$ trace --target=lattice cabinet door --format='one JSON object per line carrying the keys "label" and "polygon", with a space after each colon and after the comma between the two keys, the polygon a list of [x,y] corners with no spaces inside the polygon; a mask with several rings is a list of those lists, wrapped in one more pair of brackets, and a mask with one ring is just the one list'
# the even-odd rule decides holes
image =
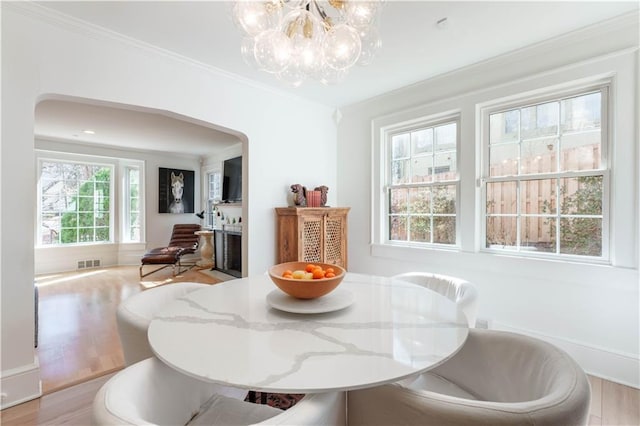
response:
{"label": "lattice cabinet door", "polygon": [[323,257],[323,218],[318,216],[301,216],[302,238],[301,250],[302,252],[302,261],[309,262],[324,262]]}
{"label": "lattice cabinet door", "polygon": [[278,263],[293,261],[318,262],[335,264],[347,268],[347,215],[350,208],[317,208],[289,207],[287,208],[276,208],[278,231]]}
{"label": "lattice cabinet door", "polygon": [[323,263],[329,263],[336,264],[340,266],[346,267],[346,216],[340,215],[332,215],[330,214],[324,217],[324,230],[323,234],[324,242],[324,248]]}

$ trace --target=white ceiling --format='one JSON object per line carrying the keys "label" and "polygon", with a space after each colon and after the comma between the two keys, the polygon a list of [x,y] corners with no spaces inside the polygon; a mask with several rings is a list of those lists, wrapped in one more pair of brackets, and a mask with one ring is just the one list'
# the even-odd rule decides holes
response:
{"label": "white ceiling", "polygon": [[[37,4],[55,11],[160,48],[235,75],[327,105],[339,107],[353,103],[536,43],[638,9],[639,1],[544,1],[522,2],[500,1],[446,1],[440,2],[387,0],[382,11],[380,29],[382,47],[373,63],[366,67],[355,67],[343,83],[328,87],[311,81],[296,89],[285,87],[271,75],[251,68],[243,62],[239,50],[242,34],[231,22],[231,1],[44,1]],[[57,117],[46,117],[58,109],[51,105],[38,111],[38,132],[54,132],[54,120],[59,132],[63,130],[65,118],[61,112]],[[118,124],[129,129],[131,137],[142,130],[135,119]],[[139,134],[140,145],[145,145],[145,141],[158,145],[158,134],[154,135],[154,142]],[[447,17],[446,26],[438,26],[436,22]],[[91,114],[96,120],[103,115],[94,110]],[[67,106],[76,116],[80,111]],[[101,137],[93,135],[96,143]]]}
{"label": "white ceiling", "polygon": [[[240,143],[237,137],[225,132],[215,129],[211,125],[191,119],[157,111],[150,112],[134,109],[130,107],[58,100],[45,100],[37,104],[35,112],[35,135],[42,138],[139,150],[176,153],[205,157]],[[93,135],[84,132],[88,130],[95,132]]]}

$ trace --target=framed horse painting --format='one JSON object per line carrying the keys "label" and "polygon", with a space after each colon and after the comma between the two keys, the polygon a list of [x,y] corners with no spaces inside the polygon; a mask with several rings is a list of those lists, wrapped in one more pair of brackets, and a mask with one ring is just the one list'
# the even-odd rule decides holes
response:
{"label": "framed horse painting", "polygon": [[194,171],[165,168],[159,168],[159,213],[172,213],[176,214],[189,213],[194,213],[194,181],[195,175]]}

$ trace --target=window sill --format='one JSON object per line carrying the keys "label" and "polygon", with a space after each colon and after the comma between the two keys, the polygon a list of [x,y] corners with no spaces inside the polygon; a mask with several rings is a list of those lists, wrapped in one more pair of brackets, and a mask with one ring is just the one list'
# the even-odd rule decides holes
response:
{"label": "window sill", "polygon": [[97,242],[83,243],[61,244],[39,245],[35,245],[35,249],[50,249],[71,248],[79,248],[97,246],[103,247],[111,245],[115,245],[119,244],[114,242],[111,241],[107,242]]}
{"label": "window sill", "polygon": [[610,263],[578,262],[572,259],[517,255],[506,252],[491,252],[483,250],[477,252],[463,251],[459,249],[453,250],[372,244],[370,250],[372,256],[409,263],[409,268],[417,270],[427,270],[466,277],[471,277],[478,273],[507,274],[516,282],[520,280],[538,280],[544,283],[552,277],[569,281],[577,285],[598,288],[605,284],[610,288],[619,288],[628,289],[628,283],[633,282],[637,289],[637,269],[611,265]]}
{"label": "window sill", "polygon": [[581,265],[599,265],[612,266],[611,260],[599,257],[582,256],[563,254],[559,254],[540,252],[531,247],[521,247],[519,251],[515,249],[503,249],[490,247],[481,249],[480,252],[491,256],[498,256],[514,258],[538,260],[542,261],[553,262],[569,263]]}
{"label": "window sill", "polygon": [[396,244],[389,243],[385,244],[371,244],[371,252],[372,256],[377,257],[391,258],[397,260],[420,261],[424,261],[425,256],[430,256],[443,253],[447,254],[461,252],[460,247],[456,246],[438,246],[434,245],[424,246],[420,246],[404,244]]}
{"label": "window sill", "polygon": [[463,254],[469,256],[480,256],[488,258],[501,258],[512,259],[513,261],[546,262],[552,263],[571,264],[582,266],[588,265],[599,266],[613,266],[609,260],[601,258],[570,255],[559,255],[540,253],[533,250],[519,251],[513,250],[484,248],[476,252],[464,252],[457,246],[437,246],[435,245],[423,246],[387,243],[389,244],[371,244],[371,256],[387,258],[398,260],[419,261],[424,261],[426,256],[430,259],[453,254]]}

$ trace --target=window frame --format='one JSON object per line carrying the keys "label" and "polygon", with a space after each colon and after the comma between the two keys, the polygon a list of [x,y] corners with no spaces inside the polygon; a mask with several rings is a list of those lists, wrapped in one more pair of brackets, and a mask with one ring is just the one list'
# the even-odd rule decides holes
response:
{"label": "window frame", "polygon": [[[459,110],[440,113],[425,115],[406,121],[400,121],[380,127],[379,145],[381,173],[380,188],[381,193],[376,211],[380,215],[373,221],[377,225],[378,233],[374,232],[374,240],[379,244],[391,247],[405,247],[421,249],[432,249],[461,250],[461,222],[460,205],[461,187],[460,170],[461,130],[461,114]],[[452,244],[433,242],[433,227],[431,229],[429,242],[390,240],[390,189],[394,187],[398,188],[404,187],[408,188],[423,187],[430,188],[455,185],[456,194],[455,199],[456,206],[455,215],[455,242]],[[455,178],[421,183],[392,184],[393,157],[392,152],[392,138],[397,135],[409,133],[424,129],[433,128],[452,123],[456,123],[455,166]],[[434,217],[441,217],[430,212],[428,216],[432,224]],[[435,164],[431,167],[436,168]]]}
{"label": "window frame", "polygon": [[[145,223],[145,217],[144,190],[145,186],[144,181],[144,162],[138,161],[127,160],[121,162],[120,168],[122,175],[120,179],[122,186],[122,194],[121,198],[122,208],[122,215],[120,222],[121,241],[124,243],[140,243],[144,241]],[[130,239],[131,231],[131,198],[130,177],[129,170],[137,170],[139,174],[138,179],[138,204],[139,226],[139,240]]]}
{"label": "window frame", "polygon": [[[478,185],[480,190],[479,219],[480,232],[479,251],[496,255],[507,255],[521,257],[541,258],[551,260],[575,261],[582,263],[609,264],[611,260],[610,246],[611,224],[611,181],[612,167],[609,153],[612,139],[611,130],[613,126],[611,110],[612,100],[612,81],[607,79],[557,90],[549,89],[536,96],[523,94],[506,100],[483,104],[479,109],[478,120],[481,130],[481,159]],[[555,179],[576,178],[586,176],[602,176],[602,225],[601,256],[595,256],[560,253],[559,235],[562,229],[557,226],[556,239],[556,248],[554,252],[546,252],[523,250],[520,244],[521,232],[521,224],[519,219],[523,217],[518,208],[516,215],[516,247],[507,249],[487,247],[487,184],[495,182],[516,182],[517,191],[520,192],[520,183],[524,181],[543,179]],[[489,177],[490,163],[489,153],[490,147],[490,115],[497,113],[534,106],[547,102],[559,101],[600,91],[601,97],[600,154],[600,165],[598,169],[575,171],[563,171],[510,175],[493,177]],[[556,212],[553,216],[557,221],[566,216],[560,213],[560,194],[556,193]],[[563,125],[559,121],[558,126]]]}
{"label": "window frame", "polygon": [[[215,206],[221,202],[222,194],[222,172],[221,168],[214,168],[206,171],[205,175],[206,195],[207,195],[206,202],[206,218],[205,224],[207,227],[214,228],[216,224],[216,218],[214,217],[215,211]],[[212,198],[211,182],[212,184],[211,178],[213,177],[214,181],[217,177],[217,188],[213,192],[214,194]]]}
{"label": "window frame", "polygon": [[[114,244],[115,242],[115,235],[116,221],[114,216],[116,195],[115,190],[115,182],[117,179],[115,165],[96,158],[88,159],[74,159],[66,157],[44,156],[38,156],[37,171],[37,216],[36,225],[37,229],[36,236],[36,247],[48,248],[49,247],[63,247]],[[105,167],[110,169],[109,194],[109,237],[107,241],[97,241],[66,243],[59,242],[50,244],[43,244],[42,239],[43,235],[42,231],[43,227],[42,222],[43,210],[42,199],[43,197],[41,177],[42,173],[42,167],[44,162],[87,165],[92,166]]]}

